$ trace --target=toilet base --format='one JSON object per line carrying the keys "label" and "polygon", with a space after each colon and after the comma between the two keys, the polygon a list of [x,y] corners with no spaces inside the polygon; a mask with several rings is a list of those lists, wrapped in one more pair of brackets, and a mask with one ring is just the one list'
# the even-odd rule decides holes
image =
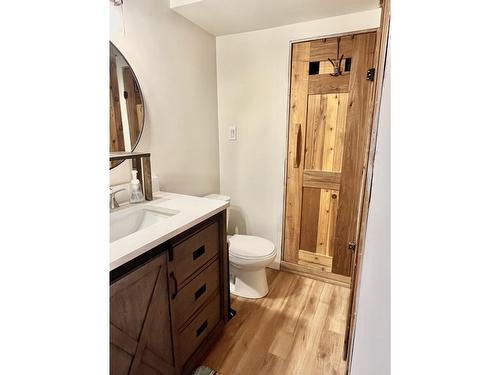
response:
{"label": "toilet base", "polygon": [[264,267],[257,269],[253,269],[249,270],[235,267],[230,264],[230,293],[241,297],[253,299],[261,298],[266,296],[269,290],[268,287],[266,272]]}

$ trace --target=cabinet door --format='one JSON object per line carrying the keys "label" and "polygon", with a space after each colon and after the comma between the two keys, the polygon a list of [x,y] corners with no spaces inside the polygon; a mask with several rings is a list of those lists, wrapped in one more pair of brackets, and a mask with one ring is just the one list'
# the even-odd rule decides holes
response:
{"label": "cabinet door", "polygon": [[111,285],[110,290],[110,374],[115,375],[133,374],[150,375],[166,375],[175,374],[173,356],[167,278],[167,259],[166,254],[161,254]]}

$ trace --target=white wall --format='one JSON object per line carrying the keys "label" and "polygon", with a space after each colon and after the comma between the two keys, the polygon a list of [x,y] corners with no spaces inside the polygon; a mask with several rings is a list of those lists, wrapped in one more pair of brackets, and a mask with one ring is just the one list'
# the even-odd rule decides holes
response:
{"label": "white wall", "polygon": [[[128,60],[137,76],[144,96],[145,112],[145,128],[137,150],[151,152],[152,171],[159,176],[162,190],[198,195],[219,191],[219,166],[217,113],[216,58],[215,37],[170,10],[168,0],[126,0],[122,8],[110,5],[111,26],[110,39]],[[130,180],[130,163],[125,163],[110,172],[110,183],[114,185]]]}
{"label": "white wall", "polygon": [[[217,37],[217,69],[220,167],[220,180],[221,192],[232,197],[230,213],[230,232],[237,226],[240,233],[262,236],[274,242],[276,248],[281,249],[284,173],[286,151],[290,42],[298,39],[320,37],[340,33],[379,27],[380,9],[374,10],[251,32]],[[238,127],[238,142],[228,141],[228,128],[231,124]],[[275,268],[279,264],[281,257],[280,253],[275,260]]]}
{"label": "white wall", "polygon": [[390,56],[389,51],[382,97],[374,169],[372,192],[368,218],[365,251],[362,268],[357,320],[352,362],[352,375],[390,375]]}

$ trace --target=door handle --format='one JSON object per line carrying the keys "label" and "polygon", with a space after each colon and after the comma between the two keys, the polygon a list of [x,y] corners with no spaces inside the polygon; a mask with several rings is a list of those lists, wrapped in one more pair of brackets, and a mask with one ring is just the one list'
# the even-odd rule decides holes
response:
{"label": "door handle", "polygon": [[297,124],[296,124],[295,145],[294,166],[294,168],[298,168],[300,165],[301,157],[300,153],[301,149],[302,136],[301,131],[301,124],[299,123]]}
{"label": "door handle", "polygon": [[173,271],[169,275],[172,280],[173,280],[174,286],[174,290],[171,295],[171,298],[174,299],[175,299],[178,293],[178,287],[177,280]]}
{"label": "door handle", "polygon": [[205,253],[205,245],[202,245],[201,247],[194,251],[192,255],[193,257],[193,261],[200,257],[201,256]]}
{"label": "door handle", "polygon": [[196,336],[199,337],[208,326],[208,322],[206,319],[199,328],[198,328],[196,332]]}
{"label": "door handle", "polygon": [[194,293],[195,301],[203,295],[206,291],[206,283],[205,283]]}

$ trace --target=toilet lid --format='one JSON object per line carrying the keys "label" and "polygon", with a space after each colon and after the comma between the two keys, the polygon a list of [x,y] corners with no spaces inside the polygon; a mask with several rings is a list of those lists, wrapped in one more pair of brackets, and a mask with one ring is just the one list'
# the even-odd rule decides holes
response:
{"label": "toilet lid", "polygon": [[275,249],[274,244],[270,241],[260,237],[244,235],[235,235],[229,238],[229,250],[231,255],[241,258],[260,258],[267,257],[273,254]]}

